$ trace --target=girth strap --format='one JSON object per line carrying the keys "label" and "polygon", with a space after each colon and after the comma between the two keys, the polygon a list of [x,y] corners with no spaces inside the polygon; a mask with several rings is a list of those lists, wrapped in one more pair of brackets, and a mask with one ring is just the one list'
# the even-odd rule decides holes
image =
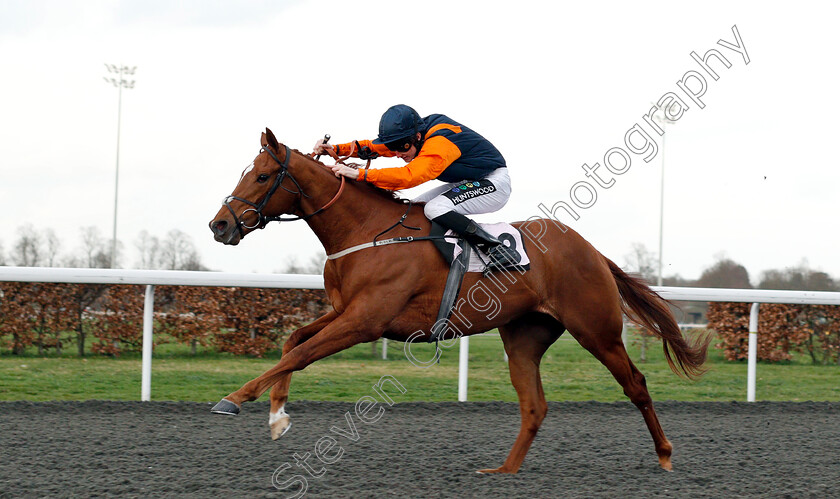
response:
{"label": "girth strap", "polygon": [[471,249],[471,245],[464,240],[460,240],[459,243],[461,247],[462,251],[458,257],[453,260],[447,278],[439,311],[430,336],[428,342],[438,342],[447,330],[447,324],[457,297],[460,291],[464,275],[468,268]]}
{"label": "girth strap", "polygon": [[374,241],[353,246],[326,256],[330,261],[364,249],[392,244],[399,243],[407,243],[427,240],[448,239],[452,239],[454,236],[421,236],[417,237],[411,236],[403,236]]}

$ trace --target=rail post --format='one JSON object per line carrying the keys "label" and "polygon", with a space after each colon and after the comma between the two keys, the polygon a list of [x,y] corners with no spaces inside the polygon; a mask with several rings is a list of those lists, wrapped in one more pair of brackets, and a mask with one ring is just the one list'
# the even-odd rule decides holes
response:
{"label": "rail post", "polygon": [[459,371],[458,394],[458,401],[463,402],[467,401],[467,388],[468,370],[469,348],[469,337],[465,336],[460,337],[459,354]]}
{"label": "rail post", "polygon": [[750,311],[750,316],[748,338],[748,349],[747,402],[755,402],[756,378],[757,340],[759,309],[759,303],[752,303]]}
{"label": "rail post", "polygon": [[154,285],[147,285],[145,292],[143,323],[142,357],[141,380],[141,401],[150,401],[151,385],[152,351],[153,341],[153,321],[154,299]]}

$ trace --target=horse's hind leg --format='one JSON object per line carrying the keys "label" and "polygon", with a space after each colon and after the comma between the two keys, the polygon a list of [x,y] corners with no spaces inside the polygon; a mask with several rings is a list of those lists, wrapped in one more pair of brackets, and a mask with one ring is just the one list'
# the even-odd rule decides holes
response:
{"label": "horse's hind leg", "polygon": [[630,359],[620,338],[620,326],[617,330],[609,329],[610,333],[605,335],[601,335],[581,333],[580,329],[569,328],[569,332],[608,369],[622,387],[625,394],[640,411],[653,438],[660,465],[664,470],[671,471],[672,467],[671,461],[672,445],[666,437],[658,420],[652,400],[646,387],[645,377],[635,366]]}
{"label": "horse's hind leg", "polygon": [[499,328],[500,333],[509,361],[510,377],[519,399],[521,418],[521,427],[516,440],[504,464],[500,468],[479,470],[480,473],[517,473],[539,429],[547,411],[547,406],[541,382],[539,367],[542,356],[548,348],[565,330],[560,323],[547,316],[532,314]]}

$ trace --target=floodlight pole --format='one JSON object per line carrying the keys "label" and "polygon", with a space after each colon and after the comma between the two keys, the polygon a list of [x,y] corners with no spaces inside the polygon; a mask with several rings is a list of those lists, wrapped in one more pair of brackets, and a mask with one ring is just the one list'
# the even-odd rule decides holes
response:
{"label": "floodlight pole", "polygon": [[662,287],[663,283],[662,273],[663,261],[663,237],[664,215],[664,195],[665,173],[665,134],[663,134],[662,139],[661,175],[660,190],[660,209],[659,232],[658,265],[658,270],[657,285]]}
{"label": "floodlight pole", "polygon": [[133,75],[137,68],[136,66],[131,67],[120,65],[105,64],[107,70],[112,73],[117,73],[117,78],[113,78],[104,77],[105,81],[112,84],[118,88],[118,112],[117,135],[116,158],[114,207],[113,228],[110,267],[115,269],[116,265],[117,231],[118,184],[119,176],[120,136],[121,128],[121,95],[123,87],[132,89],[135,82],[134,80],[128,81],[123,79],[123,74]]}
{"label": "floodlight pole", "polygon": [[[663,286],[663,277],[662,273],[663,267],[663,245],[664,207],[664,196],[665,174],[665,136],[666,134],[663,128],[661,151],[661,171],[660,194],[660,207],[659,230],[658,272],[657,279],[657,286]],[[663,125],[671,125],[676,122],[670,119],[664,112],[662,118],[657,114],[654,115],[654,120]]]}

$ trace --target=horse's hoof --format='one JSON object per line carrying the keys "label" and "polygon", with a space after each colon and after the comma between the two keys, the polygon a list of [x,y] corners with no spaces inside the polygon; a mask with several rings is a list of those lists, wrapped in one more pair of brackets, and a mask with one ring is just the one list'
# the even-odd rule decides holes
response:
{"label": "horse's hoof", "polygon": [[666,438],[656,449],[660,466],[663,470],[671,472],[672,470],[671,456],[673,451],[673,445]]}
{"label": "horse's hoof", "polygon": [[291,427],[291,423],[290,418],[287,414],[285,414],[275,421],[270,423],[270,431],[272,440],[276,440],[288,432]]}
{"label": "horse's hoof", "polygon": [[666,471],[672,471],[671,454],[672,456],[673,446],[669,441],[665,440],[661,448],[657,448],[658,459],[661,468]]}
{"label": "horse's hoof", "polygon": [[211,409],[211,413],[217,414],[232,415],[237,415],[240,411],[240,407],[228,400],[223,398]]}

